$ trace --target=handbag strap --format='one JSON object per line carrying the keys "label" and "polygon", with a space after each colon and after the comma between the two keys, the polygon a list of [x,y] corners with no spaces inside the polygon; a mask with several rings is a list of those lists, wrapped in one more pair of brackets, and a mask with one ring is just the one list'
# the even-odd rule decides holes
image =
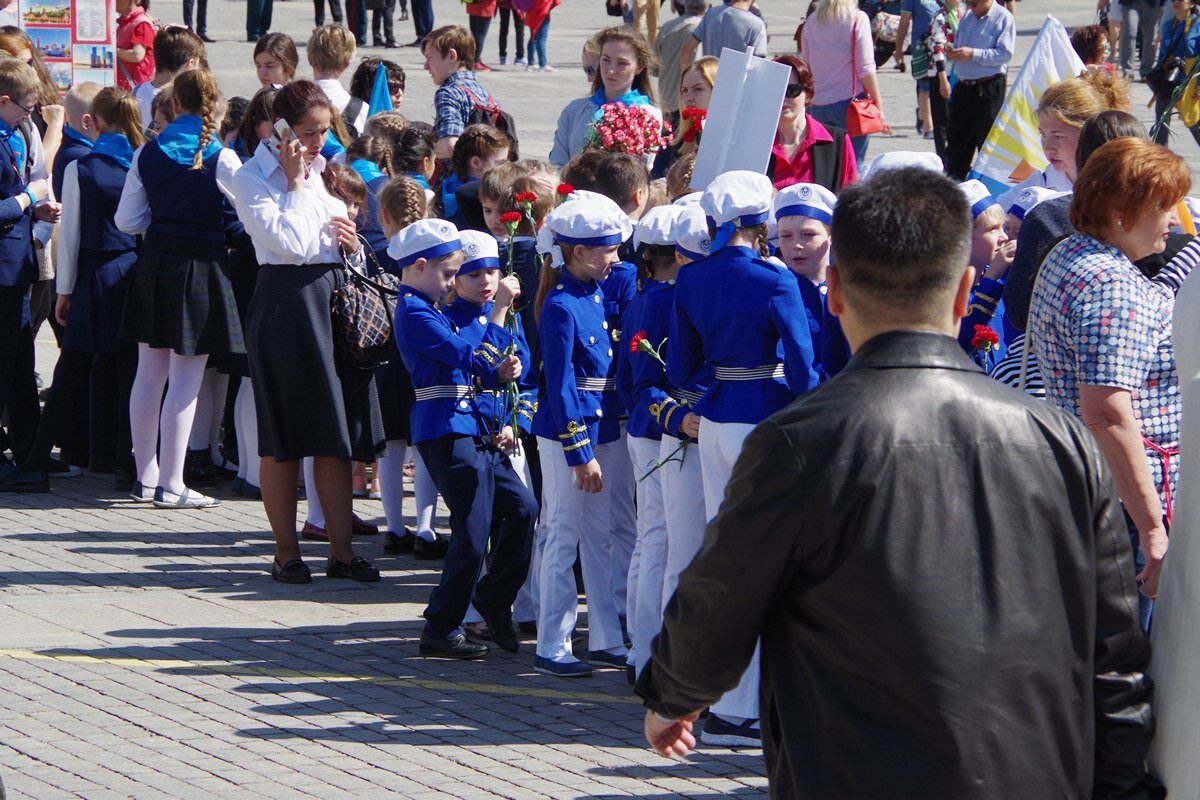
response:
{"label": "handbag strap", "polygon": [[[399,296],[400,292],[397,290],[378,283],[359,271],[351,262],[343,249],[342,254],[343,265],[353,279],[369,286],[385,294],[392,296]],[[374,253],[360,233],[358,237],[362,245],[362,249],[378,266],[378,262],[375,258]]]}
{"label": "handbag strap", "polygon": [[854,13],[855,16],[852,28],[851,47],[852,65],[852,91],[851,100],[855,99],[860,94],[854,88],[859,82],[857,74],[857,28],[859,20],[859,12],[856,6]]}

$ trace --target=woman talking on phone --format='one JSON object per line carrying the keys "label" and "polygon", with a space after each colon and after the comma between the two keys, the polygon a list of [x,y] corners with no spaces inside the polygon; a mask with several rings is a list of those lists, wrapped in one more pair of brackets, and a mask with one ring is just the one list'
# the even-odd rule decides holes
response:
{"label": "woman talking on phone", "polygon": [[262,497],[277,545],[271,576],[284,583],[310,583],[310,570],[301,559],[296,529],[298,467],[301,458],[314,457],[315,489],[324,511],[331,552],[326,567],[326,577],[379,581],[379,573],[367,560],[355,556],[351,543],[351,461],[373,462],[384,444],[376,394],[370,388],[370,373],[337,362],[330,311],[333,292],[344,282],[343,255],[361,265],[363,253],[354,222],[348,218],[345,203],[329,194],[321,177],[326,161],[319,153],[336,111],[320,88],[310,81],[297,81],[280,88],[273,105],[276,133],[260,144],[235,181],[236,206],[261,265],[255,292],[247,313],[246,342],[258,419]]}

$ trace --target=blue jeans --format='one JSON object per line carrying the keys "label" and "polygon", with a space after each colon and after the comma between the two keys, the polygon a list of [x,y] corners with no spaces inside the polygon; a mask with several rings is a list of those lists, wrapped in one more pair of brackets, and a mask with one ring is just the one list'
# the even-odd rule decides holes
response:
{"label": "blue jeans", "polygon": [[417,39],[422,39],[426,36],[433,30],[434,22],[434,14],[432,0],[412,0],[412,18]]}
{"label": "blue jeans", "polygon": [[[1140,573],[1146,564],[1141,549],[1137,529],[1127,512],[1125,516],[1130,537],[1133,554],[1135,575]],[[1140,623],[1143,630],[1149,632],[1155,601],[1146,596],[1139,591],[1138,596],[1139,606],[1138,610]]]}
{"label": "blue jeans", "polygon": [[546,51],[546,43],[550,22],[549,16],[547,17],[531,38],[529,49],[530,53],[528,62],[530,66],[534,65],[535,57],[539,65],[543,67],[548,65],[548,61]]}
{"label": "blue jeans", "polygon": [[[810,106],[809,113],[812,117],[826,126],[833,126],[845,130],[847,111],[851,101],[847,99],[836,103]],[[849,137],[858,163],[862,165],[865,159],[869,141],[869,135]]]}

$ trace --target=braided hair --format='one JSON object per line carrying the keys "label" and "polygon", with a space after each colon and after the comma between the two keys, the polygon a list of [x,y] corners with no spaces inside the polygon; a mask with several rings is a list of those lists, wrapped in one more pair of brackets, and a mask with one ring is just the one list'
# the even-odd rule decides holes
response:
{"label": "braided hair", "polygon": [[202,121],[202,127],[196,152],[194,156],[192,169],[201,169],[203,165],[204,151],[209,143],[213,141],[218,129],[216,117],[220,95],[213,74],[204,68],[185,72],[176,77],[173,82],[175,99],[181,111],[198,116]]}
{"label": "braided hair", "polygon": [[383,228],[383,215],[386,214],[398,231],[414,222],[427,216],[427,207],[425,190],[409,177],[397,176],[390,179],[380,191],[378,196],[380,217],[378,221]]}
{"label": "braided hair", "polygon": [[346,158],[347,164],[360,159],[369,161],[380,167],[384,173],[390,177],[393,173],[390,162],[391,148],[388,142],[379,136],[359,136],[350,146],[347,151]]}

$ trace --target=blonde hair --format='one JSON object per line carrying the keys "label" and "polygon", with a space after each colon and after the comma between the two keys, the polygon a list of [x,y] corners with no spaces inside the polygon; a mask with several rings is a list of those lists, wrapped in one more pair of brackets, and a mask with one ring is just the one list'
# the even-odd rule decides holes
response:
{"label": "blonde hair", "polygon": [[0,62],[0,95],[6,95],[16,102],[22,100],[31,95],[39,95],[41,83],[35,70],[26,63],[15,58],[9,57]]}
{"label": "blonde hair", "polygon": [[184,72],[173,80],[174,96],[181,111],[195,114],[201,118],[202,126],[198,146],[194,156],[192,169],[199,169],[203,166],[204,150],[213,139],[218,129],[218,106],[220,97],[213,74],[204,68]]}
{"label": "blonde hair", "polygon": [[356,53],[355,39],[349,29],[339,24],[321,25],[314,29],[307,43],[306,56],[309,64],[315,70],[323,72],[343,72],[348,68]]}
{"label": "blonde hair", "polygon": [[973,230],[987,229],[999,225],[1003,225],[1006,221],[1006,211],[997,203],[993,203],[976,217],[973,224],[974,226]]}
{"label": "blonde hair", "polygon": [[105,87],[98,92],[92,102],[90,112],[93,117],[102,120],[118,132],[126,136],[132,148],[136,150],[144,144],[144,133],[138,101],[128,92],[117,87]]}
{"label": "blonde hair", "polygon": [[682,156],[671,165],[666,176],[666,189],[668,197],[673,201],[692,192],[690,187],[696,159],[696,153],[692,152]]}
{"label": "blonde hair", "polygon": [[1090,70],[1080,77],[1060,81],[1050,86],[1043,94],[1038,104],[1037,113],[1044,113],[1069,126],[1079,129],[1090,119],[1103,111],[1112,110],[1129,111],[1129,81],[1111,75],[1105,70]]}
{"label": "blonde hair", "polygon": [[820,0],[814,15],[818,22],[824,23],[845,20],[853,20],[858,11],[858,4],[853,0]]}
{"label": "blonde hair", "polygon": [[[718,69],[719,58],[711,56],[705,56],[695,61],[681,73],[679,86],[677,92],[679,96],[679,105],[682,112],[682,92],[683,82],[691,71],[698,69],[710,87],[714,87]],[[692,152],[697,148],[695,141],[691,142],[685,141],[685,136],[693,126],[692,121],[681,117],[673,143],[683,155]]]}
{"label": "blonde hair", "polygon": [[397,176],[390,179],[379,192],[378,203],[380,217],[378,221],[383,228],[383,214],[387,214],[398,231],[427,216],[427,207],[425,191],[412,178]]}
{"label": "blonde hair", "polygon": [[93,82],[82,82],[72,86],[65,96],[63,103],[67,123],[78,129],[82,124],[82,117],[90,112],[91,106],[102,87],[98,84]]}

